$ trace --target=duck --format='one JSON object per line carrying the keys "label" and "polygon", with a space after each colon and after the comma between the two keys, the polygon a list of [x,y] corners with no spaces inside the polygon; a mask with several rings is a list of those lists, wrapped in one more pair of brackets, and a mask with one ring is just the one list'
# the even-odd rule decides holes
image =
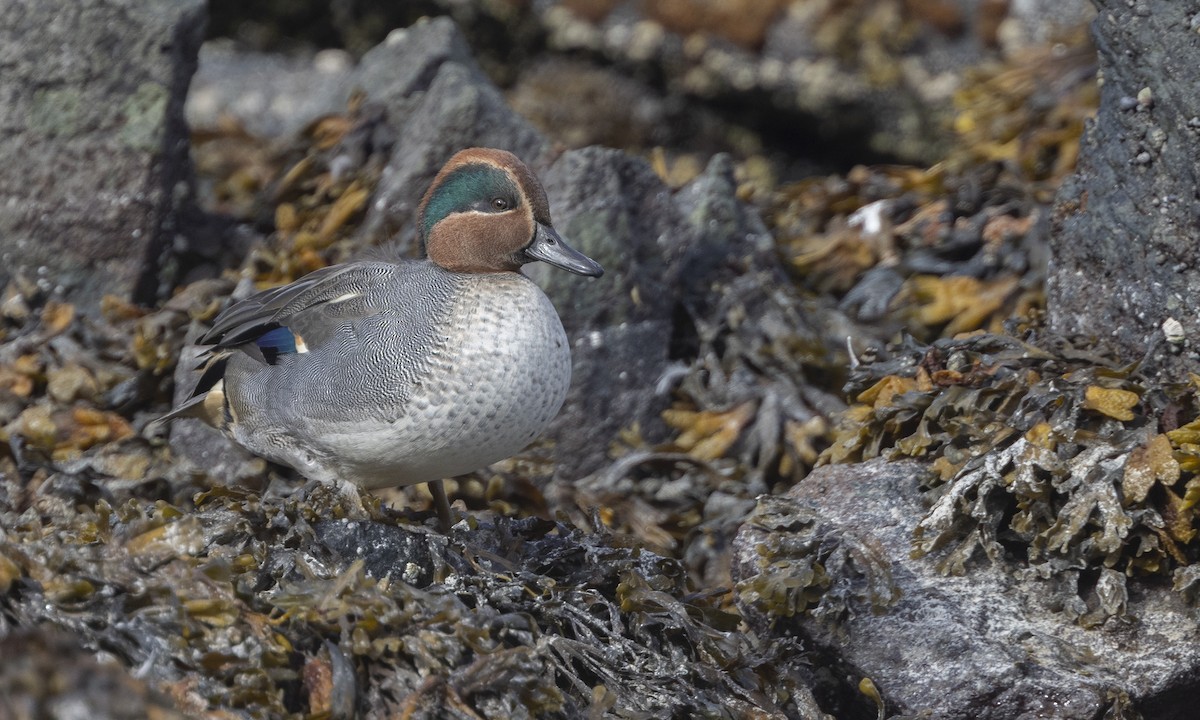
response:
{"label": "duck", "polygon": [[255,455],[292,468],[310,481],[355,491],[428,483],[443,529],[450,526],[450,510],[441,481],[486,467],[521,451],[544,431],[559,411],[569,390],[572,360],[568,339],[556,309],[540,287],[520,271],[525,264],[539,261],[583,277],[601,277],[600,264],[570,246],[554,228],[544,187],[530,169],[511,152],[489,148],[468,148],[455,153],[439,171],[418,206],[416,232],[426,258],[414,261],[389,252],[317,270],[289,284],[263,291],[227,306],[201,338],[200,377],[190,397],[159,419],[160,423],[193,416],[220,430]]}

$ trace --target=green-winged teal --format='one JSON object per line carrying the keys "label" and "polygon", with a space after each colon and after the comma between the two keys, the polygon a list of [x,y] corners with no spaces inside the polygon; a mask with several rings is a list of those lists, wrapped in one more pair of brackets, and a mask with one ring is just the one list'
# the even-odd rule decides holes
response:
{"label": "green-winged teal", "polygon": [[429,259],[418,261],[390,258],[359,261],[321,269],[285,286],[258,293],[225,309],[199,342],[207,346],[205,370],[191,398],[164,417],[199,416],[257,455],[294,468],[312,481],[346,481],[367,489],[430,482],[445,520],[445,502],[438,481],[475,470],[519,452],[545,429],[562,405],[570,383],[571,361],[568,341],[556,311],[541,289],[519,271],[524,264],[539,260],[580,275],[599,277],[603,271],[597,263],[567,245],[552,226],[546,194],[534,174],[512,153],[475,147],[455,154],[435,177],[418,210],[418,232]]}

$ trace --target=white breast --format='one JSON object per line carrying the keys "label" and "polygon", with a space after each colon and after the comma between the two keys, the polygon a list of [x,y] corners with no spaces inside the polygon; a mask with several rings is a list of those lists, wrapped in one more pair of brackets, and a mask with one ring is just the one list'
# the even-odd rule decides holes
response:
{"label": "white breast", "polygon": [[339,475],[369,488],[411,484],[451,477],[482,468],[522,450],[543,431],[561,408],[570,383],[571,361],[567,338],[552,303],[532,281],[514,273],[478,276],[457,299],[445,328],[445,339],[398,418],[386,425],[347,428],[350,432],[326,437]]}

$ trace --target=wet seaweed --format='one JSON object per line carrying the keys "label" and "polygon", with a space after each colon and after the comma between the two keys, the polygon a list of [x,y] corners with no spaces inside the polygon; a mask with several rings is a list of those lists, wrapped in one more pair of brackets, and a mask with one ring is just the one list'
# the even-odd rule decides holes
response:
{"label": "wet seaweed", "polygon": [[1195,477],[1198,421],[1180,424],[1180,418],[1196,417],[1196,384],[1168,386],[1139,374],[1137,366],[1117,367],[1099,354],[1063,347],[1045,348],[1010,337],[980,334],[923,345],[912,341],[896,350],[889,360],[859,366],[847,386],[855,401],[837,427],[837,440],[822,456],[822,463],[856,462],[874,457],[923,459],[934,469],[927,493],[932,506],[916,527],[913,554],[935,556],[940,571],[962,575],[976,557],[1025,563],[1042,576],[1077,578],[1083,573],[1097,573],[1091,587],[1080,581],[1082,601],[1067,610],[1078,622],[1089,626],[1124,613],[1128,577],[1174,577],[1177,590],[1188,592],[1194,585],[1194,564],[1200,552],[1196,528],[1200,480]]}
{"label": "wet seaweed", "polygon": [[680,562],[613,542],[613,537],[534,519],[464,527],[448,538],[385,516],[376,521],[330,520],[337,514],[336,495],[266,499],[242,490],[226,489],[198,495],[194,509],[132,499],[118,506],[79,504],[51,515],[1,502],[0,615],[7,626],[58,628],[75,635],[83,644],[112,654],[183,707],[226,708],[273,717],[347,709],[373,715],[504,717],[582,717],[596,712],[627,716],[661,713],[690,717],[741,717],[761,712],[819,717],[796,656],[736,631],[740,618],[719,609],[719,596],[689,592]]}

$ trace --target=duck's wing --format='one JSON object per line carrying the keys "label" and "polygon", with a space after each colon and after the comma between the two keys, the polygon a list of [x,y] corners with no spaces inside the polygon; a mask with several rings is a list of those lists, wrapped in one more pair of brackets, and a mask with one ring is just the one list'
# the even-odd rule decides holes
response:
{"label": "duck's wing", "polygon": [[427,271],[423,263],[399,263],[383,261],[366,261],[327,267],[316,271],[290,284],[260,292],[234,304],[218,315],[212,327],[196,344],[209,346],[200,356],[196,369],[204,371],[188,399],[155,422],[164,422],[178,417],[197,416],[219,425],[219,418],[212,417],[214,404],[208,401],[209,392],[222,393],[226,365],[232,353],[242,352],[266,365],[274,365],[282,355],[306,352],[323,345],[339,333],[389,311],[424,284],[412,278]]}
{"label": "duck's wing", "polygon": [[213,346],[213,350],[238,348],[250,343],[284,352],[298,352],[303,347],[320,345],[343,324],[383,311],[388,307],[389,293],[403,286],[404,276],[410,272],[408,265],[380,261],[351,263],[323,268],[287,285],[261,292],[232,305],[217,317],[212,327],[198,343]]}

